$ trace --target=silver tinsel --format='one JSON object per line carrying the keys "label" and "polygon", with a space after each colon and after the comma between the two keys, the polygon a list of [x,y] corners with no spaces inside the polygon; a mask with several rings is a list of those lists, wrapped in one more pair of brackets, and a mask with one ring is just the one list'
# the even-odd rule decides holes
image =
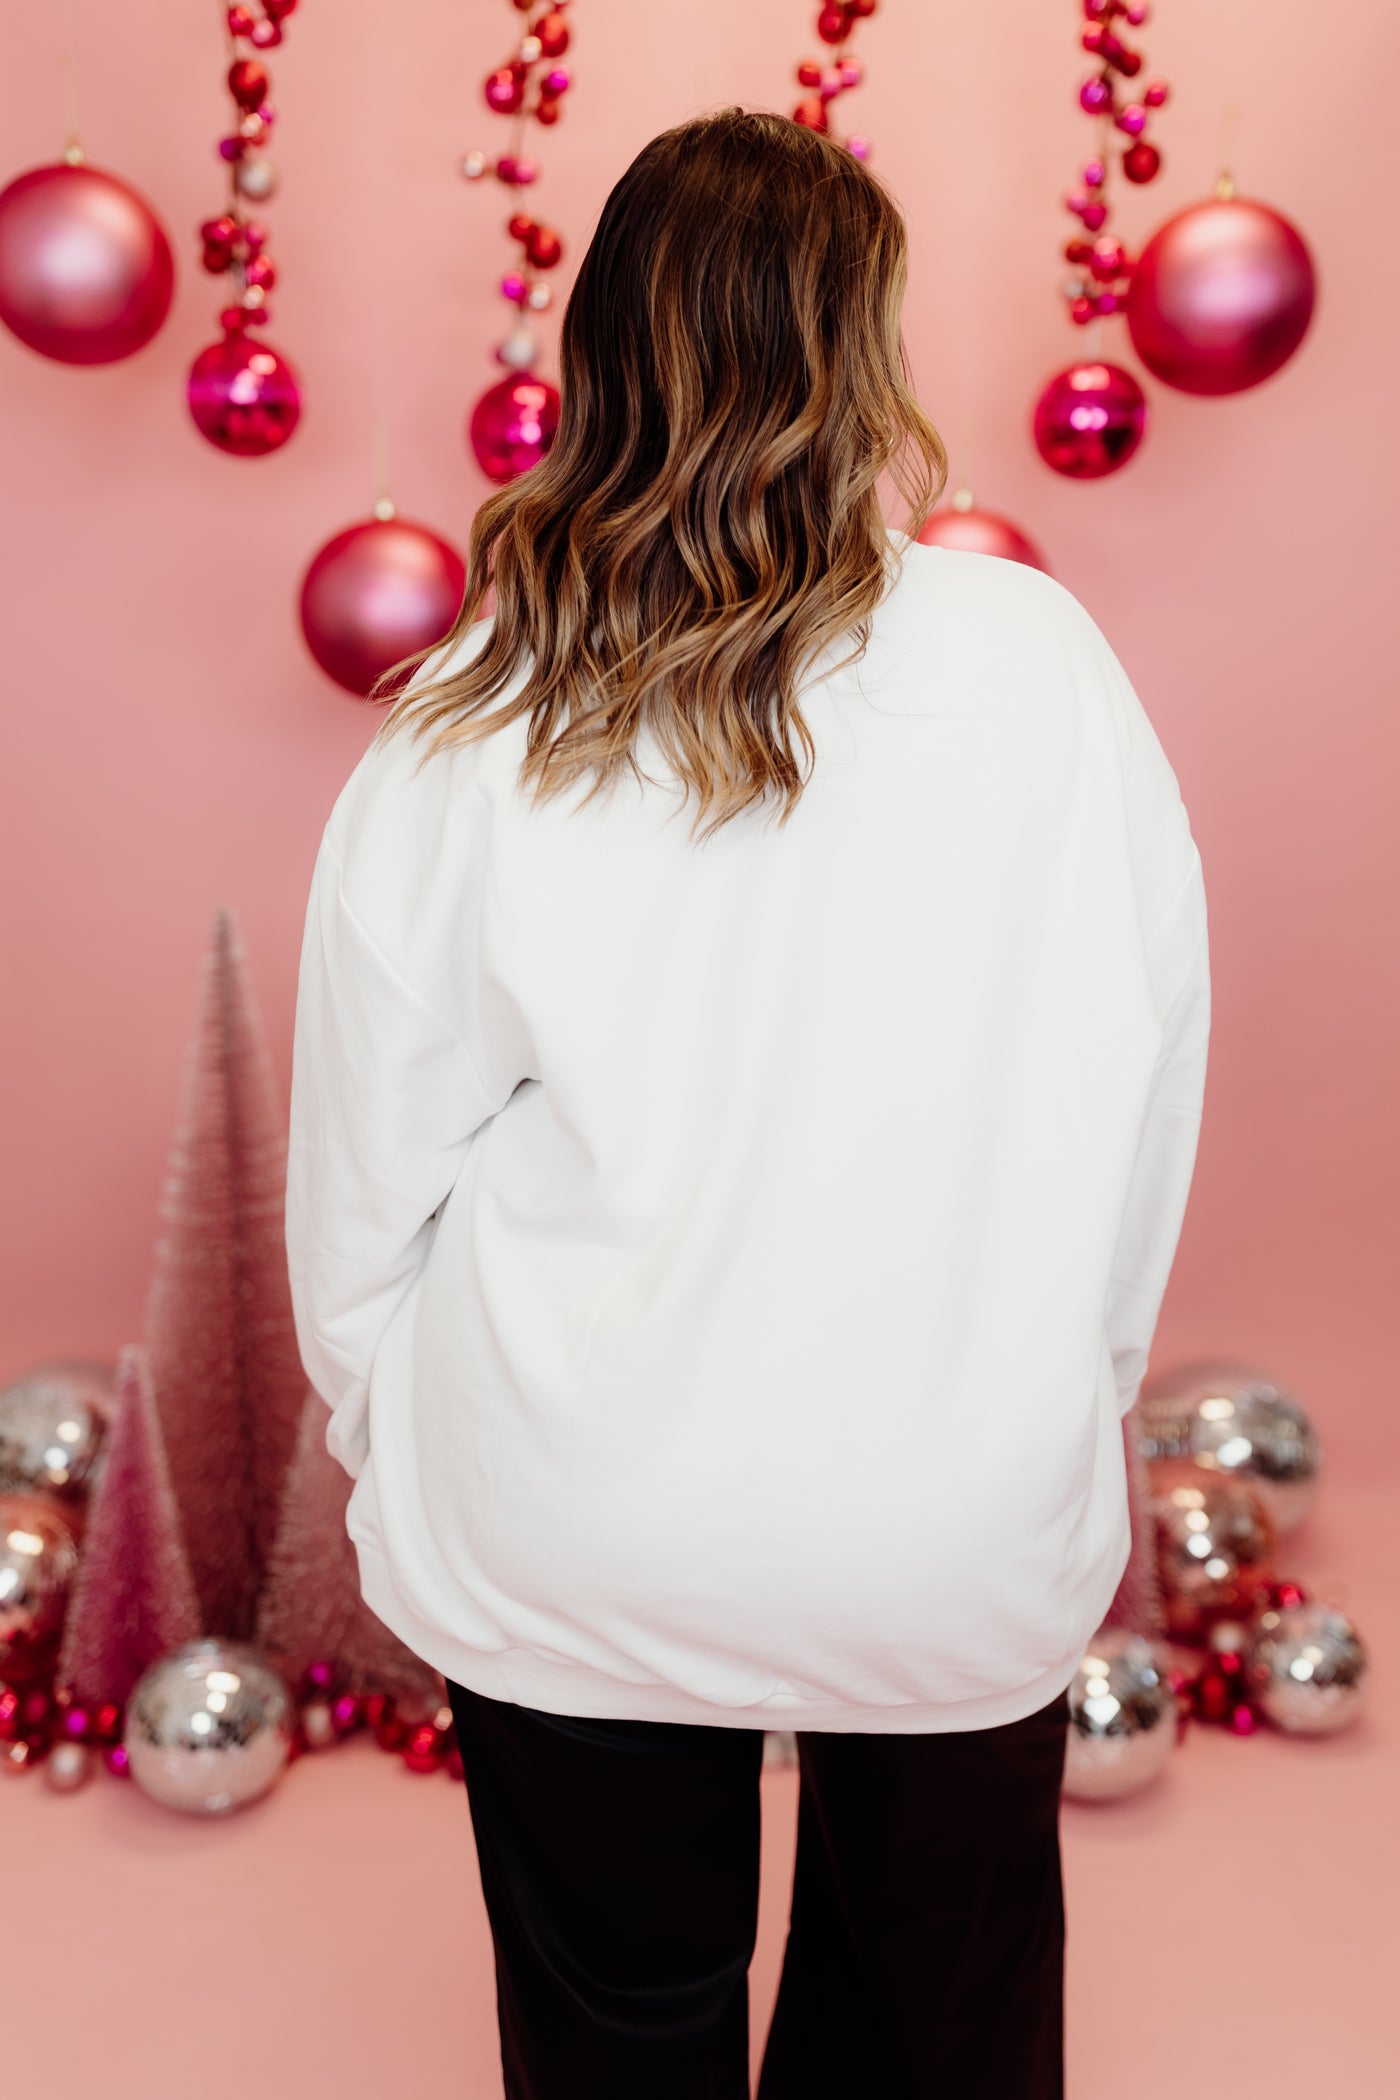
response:
{"label": "silver tinsel", "polygon": [[1113,1800],[1138,1790],[1160,1775],[1178,1736],[1176,1703],[1162,1654],[1144,1638],[1122,1627],[1104,1627],[1096,1635],[1070,1686],[1070,1721],[1063,1792],[1070,1798],[1085,1801]]}
{"label": "silver tinsel", "polygon": [[150,1668],[139,1681],[128,1705],[124,1740],[131,1774],[146,1793],[166,1807],[193,1814],[220,1815],[258,1798],[273,1785],[287,1764],[295,1717],[287,1684],[256,1650],[239,1643],[203,1639],[186,1645]]}

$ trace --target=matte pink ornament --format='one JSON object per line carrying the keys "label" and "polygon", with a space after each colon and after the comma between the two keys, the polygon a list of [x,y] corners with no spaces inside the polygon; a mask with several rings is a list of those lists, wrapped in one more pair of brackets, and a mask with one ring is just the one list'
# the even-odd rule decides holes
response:
{"label": "matte pink ornament", "polygon": [[1144,434],[1147,411],[1146,400],[1133,374],[1118,365],[1102,362],[1078,363],[1055,375],[1044,389],[1034,410],[1033,433],[1040,455],[1053,470],[1071,479],[1098,479],[1121,468],[1136,452]]}
{"label": "matte pink ornament", "polygon": [[1006,558],[1049,573],[1047,562],[1035,543],[1013,523],[998,514],[973,506],[965,509],[953,504],[935,511],[925,522],[918,535],[919,543]]}
{"label": "matte pink ornament", "polygon": [[1174,216],[1152,237],[1139,258],[1128,304],[1128,325],[1135,349],[1147,368],[1166,383],[1190,394],[1212,396],[1244,391],[1270,377],[1295,353],[1308,330],[1316,299],[1315,271],[1307,245],[1289,221],[1267,206],[1241,197],[1209,199]]}
{"label": "matte pink ornament", "polygon": [[264,342],[233,327],[223,339],[202,351],[192,366],[187,385],[187,401],[199,432],[218,448],[238,457],[258,457],[279,449],[295,430],[301,414],[301,394],[295,375],[284,358]]}
{"label": "matte pink ornament", "polygon": [[167,317],[174,286],[173,257],[165,232],[145,201],[123,182],[90,166],[63,163],[31,169],[0,191],[0,320],[28,347],[53,360],[76,365],[106,364],[128,357],[150,341]]}
{"label": "matte pink ornament", "polygon": [[286,1173],[286,1118],[236,924],[223,910],[215,918],[186,1073],[181,1113],[162,1198],[162,1226],[146,1310],[146,1351],[185,1542],[206,1631],[234,1639],[249,1638],[307,1385],[295,1338],[283,1228]]}
{"label": "matte pink ornament", "polygon": [[437,1675],[393,1635],[362,1601],[355,1550],[344,1523],[351,1482],[325,1447],[327,1408],[315,1391],[308,1390],[258,1615],[257,1642],[295,1682],[305,1672],[312,1689],[318,1688],[310,1673],[317,1663],[328,1663],[330,1682],[338,1694],[330,1708],[334,1732],[347,1735],[361,1720],[360,1694],[373,1690],[401,1699],[423,1699],[436,1695]]}
{"label": "matte pink ornament", "polygon": [[470,445],[482,470],[493,482],[508,483],[537,463],[549,449],[557,428],[560,404],[559,392],[550,382],[531,375],[519,375],[500,380],[483,394],[472,411],[469,424]]}
{"label": "matte pink ornament", "polygon": [[300,596],[300,618],[307,645],[319,666],[344,689],[363,698],[396,663],[443,637],[460,609],[466,577],[462,558],[450,544],[423,526],[395,518],[366,520],[337,534],[315,555],[305,575]]}
{"label": "matte pink ornament", "polygon": [[[58,1680],[91,1708],[109,1702],[124,1704],[138,1678],[153,1663],[201,1633],[200,1617],[144,1353],[131,1347],[122,1354],[116,1380],[116,1411],[89,1514],[59,1662]],[[89,1718],[80,1705],[69,1712],[81,1716],[85,1733]]]}

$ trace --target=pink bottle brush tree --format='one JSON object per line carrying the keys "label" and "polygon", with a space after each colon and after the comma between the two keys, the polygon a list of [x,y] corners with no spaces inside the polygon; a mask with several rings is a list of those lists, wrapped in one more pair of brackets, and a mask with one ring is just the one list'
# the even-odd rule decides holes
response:
{"label": "pink bottle brush tree", "polygon": [[284,1246],[285,1119],[238,932],[230,913],[219,912],[206,964],[180,1119],[162,1202],[163,1224],[147,1306],[146,1351],[187,1552],[205,1631],[229,1638],[250,1638],[306,1387],[296,1343]]}
{"label": "pink bottle brush tree", "polygon": [[83,1704],[125,1704],[136,1681],[151,1664],[200,1633],[200,1616],[165,1457],[159,1421],[143,1352],[133,1346],[124,1351],[117,1371],[114,1414],[88,1514],[79,1567],[65,1627],[57,1677]]}
{"label": "pink bottle brush tree", "polygon": [[344,1523],[351,1481],[324,1447],[328,1411],[316,1392],[308,1390],[258,1618],[257,1641],[294,1680],[314,1662],[331,1664],[338,1684],[351,1691],[385,1691],[404,1703],[437,1705],[442,1693],[437,1675],[397,1639],[361,1600],[356,1553]]}

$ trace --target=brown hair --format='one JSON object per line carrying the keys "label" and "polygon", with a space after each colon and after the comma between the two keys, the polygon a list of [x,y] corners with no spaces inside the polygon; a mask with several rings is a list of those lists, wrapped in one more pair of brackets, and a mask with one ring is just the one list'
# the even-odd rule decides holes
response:
{"label": "brown hair", "polygon": [[842,146],[783,117],[731,109],[677,126],[646,145],[609,194],[562,320],[560,424],[552,449],[533,469],[481,505],[472,525],[466,596],[447,649],[467,634],[493,585],[496,611],[483,647],[458,670],[408,687],[380,733],[409,726],[436,751],[529,716],[520,784],[543,798],[592,773],[588,798],[630,768],[644,727],[698,806],[694,827],[708,833],[745,808],[772,798],[784,822],[799,798],[815,750],[798,702],[798,680],[816,658],[848,636],[858,659],[893,563],[877,486],[888,470],[917,530],[947,475],[943,444],[914,399],[899,327],[908,243],[902,216],[882,185]]}

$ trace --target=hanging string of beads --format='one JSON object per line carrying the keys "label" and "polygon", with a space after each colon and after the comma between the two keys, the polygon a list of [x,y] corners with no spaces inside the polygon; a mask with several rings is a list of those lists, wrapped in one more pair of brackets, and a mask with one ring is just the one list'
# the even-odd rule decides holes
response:
{"label": "hanging string of beads", "polygon": [[[1111,229],[1110,165],[1116,143],[1124,141],[1120,164],[1125,180],[1140,186],[1154,181],[1162,165],[1160,150],[1145,135],[1153,112],[1169,99],[1166,83],[1149,81],[1137,99],[1128,99],[1124,85],[1142,74],[1143,54],[1126,43],[1119,30],[1140,28],[1148,20],[1149,6],[1128,0],[1083,0],[1082,46],[1099,62],[1096,70],[1080,83],[1079,108],[1099,125],[1098,148],[1082,166],[1080,183],[1065,197],[1065,206],[1082,228],[1065,245],[1064,256],[1076,272],[1063,286],[1071,321],[1082,327],[1117,314],[1128,306],[1134,264],[1122,240]],[[1149,405],[1134,373],[1097,355],[1056,373],[1042,390],[1033,413],[1033,437],[1042,458],[1057,473],[1076,480],[1096,480],[1118,471],[1136,454],[1146,430]]]}
{"label": "hanging string of beads", "polygon": [[297,381],[285,359],[248,332],[271,319],[268,298],[278,279],[264,222],[247,211],[271,200],[277,185],[276,170],[265,152],[275,121],[269,69],[261,55],[283,42],[285,21],[295,10],[298,0],[261,0],[260,7],[221,4],[229,56],[226,82],[232,105],[231,123],[217,150],[229,173],[229,198],[224,210],[200,224],[205,272],[225,280],[226,300],[219,317],[224,339],[202,351],[190,373],[187,395],[196,427],[216,447],[237,456],[260,456],[279,448],[291,434],[300,416],[301,398]]}
{"label": "hanging string of beads", "polygon": [[[541,351],[529,317],[549,309],[553,294],[548,278],[564,257],[561,234],[517,204],[505,228],[519,255],[500,281],[501,295],[516,312],[494,356],[509,374],[488,389],[471,412],[468,437],[480,467],[491,479],[504,484],[529,468],[548,450],[558,423],[559,395],[553,383],[533,375]],[[461,162],[462,175],[472,183],[491,176],[511,193],[531,188],[540,176],[537,162],[526,149],[530,125],[552,126],[560,120],[572,75],[563,60],[572,40],[567,0],[511,0],[521,18],[514,52],[485,78],[482,92],[487,109],[512,124],[507,150],[495,157],[476,147]]]}
{"label": "hanging string of beads", "polygon": [[874,14],[879,0],[824,0],[815,19],[816,36],[831,49],[830,59],[806,58],[797,66],[796,79],[806,93],[793,112],[794,122],[837,138],[860,160],[869,157],[870,141],[862,132],[851,133],[841,141],[831,122],[831,106],[839,96],[859,86],[864,76],[861,62],[846,48],[859,20]]}
{"label": "hanging string of beads", "polygon": [[1083,230],[1065,245],[1065,257],[1080,273],[1066,282],[1065,293],[1072,321],[1081,326],[1124,309],[1133,265],[1121,240],[1110,231],[1111,198],[1108,186],[1115,129],[1126,142],[1121,157],[1122,175],[1139,187],[1155,180],[1162,166],[1161,152],[1145,135],[1153,111],[1167,102],[1169,91],[1164,81],[1150,80],[1137,98],[1128,99],[1122,84],[1137,79],[1143,67],[1143,55],[1123,42],[1118,25],[1140,28],[1148,19],[1149,6],[1117,0],[1082,0],[1087,24],[1082,33],[1083,48],[1099,61],[1098,70],[1085,78],[1079,90],[1079,107],[1101,127],[1098,149],[1082,166],[1080,183],[1066,196],[1066,209],[1081,222]]}

